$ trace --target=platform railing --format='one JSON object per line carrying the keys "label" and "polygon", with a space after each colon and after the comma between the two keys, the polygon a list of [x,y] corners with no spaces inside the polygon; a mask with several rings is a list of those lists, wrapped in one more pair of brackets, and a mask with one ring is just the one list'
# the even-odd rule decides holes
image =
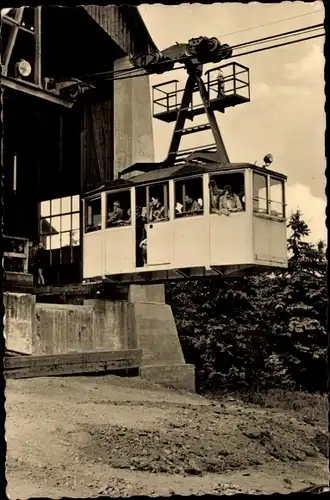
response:
{"label": "platform railing", "polygon": [[[250,85],[249,68],[238,63],[231,63],[213,68],[205,72],[206,89],[209,97],[208,105],[214,103],[215,107],[218,101],[222,99],[225,106],[232,106],[240,103],[240,101],[245,102],[250,100]],[[185,88],[178,88],[178,80],[171,80],[152,87],[153,115],[155,118],[159,118],[163,115],[175,113],[179,111],[182,98]],[[199,87],[195,87],[192,96],[192,100],[187,110],[193,113],[197,110],[204,107],[202,102],[196,95]],[[220,69],[223,74],[222,81],[224,89],[221,96],[219,96],[219,81],[218,74]],[[226,103],[224,98],[228,98],[232,100]]]}
{"label": "platform railing", "polygon": [[[242,95],[246,92],[245,97],[250,101],[250,85],[249,68],[238,63],[230,63],[206,71],[205,75],[207,78],[206,86],[210,97],[210,101],[212,101],[212,94],[214,92],[218,93],[218,81],[217,73],[221,70],[223,74],[223,78],[222,80],[224,88],[223,92],[224,96],[233,95]],[[246,91],[242,93],[243,89]]]}
{"label": "platform railing", "polygon": [[4,253],[3,266],[6,271],[13,272],[28,273],[29,249],[29,240],[21,237],[11,236],[4,235]]}
{"label": "platform railing", "polygon": [[[164,83],[158,84],[153,86],[152,89],[153,112],[153,116],[159,113],[164,112],[168,112],[173,110],[177,110],[180,108],[180,104],[178,101],[178,97],[181,92],[182,95],[185,89],[178,89],[179,80],[171,80]],[[171,90],[166,90],[164,89],[170,85],[172,86]],[[156,93],[162,95],[156,98]],[[157,107],[162,109],[156,110]]]}

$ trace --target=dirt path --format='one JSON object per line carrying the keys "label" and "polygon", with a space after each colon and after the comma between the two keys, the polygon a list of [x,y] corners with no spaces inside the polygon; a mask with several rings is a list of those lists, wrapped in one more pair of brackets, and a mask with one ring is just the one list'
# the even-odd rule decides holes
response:
{"label": "dirt path", "polygon": [[179,393],[136,379],[109,377],[85,377],[51,378],[7,381],[6,402],[7,417],[6,428],[8,448],[7,457],[7,492],[11,498],[28,498],[32,496],[70,497],[89,497],[104,494],[112,496],[216,493],[293,491],[311,484],[325,483],[327,478],[327,461],[320,451],[316,435],[326,430],[326,422],[319,426],[301,421],[289,412],[246,406],[239,402],[216,403],[196,395]]}

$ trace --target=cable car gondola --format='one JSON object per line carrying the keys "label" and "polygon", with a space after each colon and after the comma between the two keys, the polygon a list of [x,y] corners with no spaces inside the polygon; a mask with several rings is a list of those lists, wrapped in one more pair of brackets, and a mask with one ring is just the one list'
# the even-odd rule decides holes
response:
{"label": "cable car gondola", "polygon": [[157,283],[169,280],[218,276],[237,278],[247,273],[262,272],[287,266],[285,202],[285,175],[247,163],[229,164],[197,164],[193,163],[155,170],[137,175],[127,180],[122,179],[107,188],[103,188],[85,196],[85,224],[83,248],[84,279],[107,279],[120,283]]}

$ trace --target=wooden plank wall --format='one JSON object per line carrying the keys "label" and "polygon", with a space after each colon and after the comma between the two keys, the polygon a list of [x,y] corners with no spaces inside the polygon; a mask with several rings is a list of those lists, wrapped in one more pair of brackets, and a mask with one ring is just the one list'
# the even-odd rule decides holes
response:
{"label": "wooden plank wall", "polygon": [[131,33],[121,13],[119,8],[115,5],[103,6],[92,5],[84,7],[91,16],[111,37],[122,50],[128,55],[133,49]]}
{"label": "wooden plank wall", "polygon": [[114,152],[113,143],[113,101],[112,96],[105,100],[102,99],[99,103],[94,101],[86,102],[85,109],[85,122],[86,130],[83,149],[85,156],[83,164],[85,165],[84,180],[84,190],[99,186],[105,182],[110,182],[113,178],[113,156]]}
{"label": "wooden plank wall", "polygon": [[[90,15],[111,37],[115,42],[123,51],[123,56],[132,53],[144,51],[148,51],[155,48],[150,46],[150,45],[143,22],[132,12],[128,15],[124,13],[125,8],[127,12],[128,6],[115,6],[117,5],[102,6],[92,5],[84,7]],[[132,11],[132,6],[130,6],[130,10]]]}

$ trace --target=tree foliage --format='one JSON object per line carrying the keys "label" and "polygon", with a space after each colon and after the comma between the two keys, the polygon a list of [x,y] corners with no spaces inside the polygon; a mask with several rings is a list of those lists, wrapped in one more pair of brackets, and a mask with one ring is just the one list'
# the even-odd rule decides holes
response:
{"label": "tree foliage", "polygon": [[197,381],[200,388],[216,389],[222,387],[249,388],[253,390],[278,387],[326,392],[326,364],[325,355],[327,342],[326,329],[326,312],[327,302],[325,245],[321,242],[316,246],[305,241],[310,232],[299,211],[291,215],[288,224],[289,233],[288,244],[288,270],[248,277],[241,280],[175,283],[167,286],[167,300],[172,306],[186,361],[195,364],[197,371]]}

